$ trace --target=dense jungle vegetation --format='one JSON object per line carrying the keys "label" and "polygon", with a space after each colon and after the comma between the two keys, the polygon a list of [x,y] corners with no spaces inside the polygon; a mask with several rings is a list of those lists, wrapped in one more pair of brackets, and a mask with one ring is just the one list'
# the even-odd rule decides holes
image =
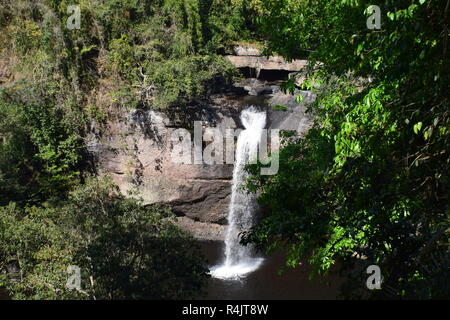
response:
{"label": "dense jungle vegetation", "polygon": [[[233,41],[251,39],[249,14],[242,1],[163,0],[159,1],[130,0],[78,1],[43,0],[35,1],[0,0],[0,7],[0,185],[0,287],[5,287],[12,298],[55,299],[109,299],[132,298],[169,299],[192,298],[201,294],[207,275],[203,259],[193,239],[163,219],[172,216],[168,209],[159,207],[144,208],[140,200],[122,196],[108,179],[97,180],[90,177],[93,170],[86,148],[85,136],[91,122],[104,123],[121,108],[168,108],[173,105],[182,106],[214,89],[207,85],[217,78],[227,81],[237,75],[236,70],[221,55]],[[80,266],[82,274],[82,291],[70,291],[64,288],[68,265]],[[81,13],[80,29],[69,29],[65,24],[73,13],[67,10],[70,5],[79,5]]]}
{"label": "dense jungle vegetation", "polygon": [[[249,186],[249,190],[261,192],[260,202],[270,207],[272,212],[244,238],[268,250],[282,246],[288,250],[287,264],[294,267],[307,256],[317,275],[327,273],[337,262],[343,275],[351,279],[343,290],[344,297],[413,298],[449,298],[449,177],[450,150],[448,25],[449,1],[385,1],[381,4],[381,29],[369,30],[365,24],[369,14],[363,15],[373,2],[346,0],[306,1],[262,1],[260,24],[269,40],[267,47],[291,58],[307,55],[313,69],[303,87],[317,92],[318,98],[309,110],[315,115],[315,124],[304,139],[286,136],[284,148],[280,151],[280,172],[274,176],[256,176],[257,170]],[[382,290],[365,291],[365,268],[370,265],[378,265],[384,278]]]}
{"label": "dense jungle vegetation", "polygon": [[[12,298],[43,299],[173,299],[194,298],[201,294],[208,277],[204,262],[194,240],[169,222],[170,210],[161,206],[144,207],[138,198],[121,195],[108,178],[95,179],[84,139],[92,121],[103,123],[122,108],[166,109],[187,104],[212,92],[215,80],[232,81],[239,73],[222,57],[235,42],[256,42],[264,44],[267,53],[277,53],[289,59],[307,58],[311,64],[302,88],[316,92],[319,98],[308,107],[316,122],[305,137],[299,138],[286,132],[280,155],[280,171],[275,176],[258,176],[258,165],[247,169],[253,174],[246,188],[260,193],[259,202],[272,210],[251,230],[243,235],[243,243],[255,243],[261,250],[287,249],[286,263],[293,268],[307,258],[316,276],[324,275],[337,265],[348,280],[341,293],[347,298],[449,298],[449,199],[450,126],[449,113],[448,0],[389,0],[379,4],[382,14],[381,29],[370,30],[366,27],[368,0],[35,0],[0,0],[0,206],[0,288],[4,286]],[[364,288],[367,265],[379,264],[384,278],[382,290],[369,291]],[[68,265],[78,265],[82,271],[82,291],[69,291],[64,288]],[[78,5],[82,11],[80,29],[66,28],[69,5]],[[294,77],[284,86],[293,93],[296,86]]]}

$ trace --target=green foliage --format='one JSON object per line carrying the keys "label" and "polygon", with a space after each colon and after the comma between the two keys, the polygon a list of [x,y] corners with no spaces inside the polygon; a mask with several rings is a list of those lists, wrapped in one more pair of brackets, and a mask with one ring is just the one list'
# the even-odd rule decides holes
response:
{"label": "green foliage", "polygon": [[[257,176],[257,168],[250,169],[254,175],[248,187],[261,192],[260,201],[272,209],[271,213],[256,227],[247,234],[244,241],[254,242],[265,249],[285,245],[288,249],[287,263],[293,267],[308,256],[316,274],[327,273],[337,260],[350,280],[344,293],[347,297],[364,296],[401,296],[421,298],[443,298],[449,295],[448,257],[436,262],[432,255],[448,256],[449,201],[449,146],[450,128],[448,92],[449,79],[445,1],[387,1],[381,7],[382,14],[382,30],[367,30],[364,11],[371,3],[364,1],[263,1],[266,14],[259,20],[270,39],[268,47],[290,58],[307,57],[316,73],[310,75],[303,88],[316,91],[318,98],[310,108],[316,119],[315,125],[304,139],[289,139],[280,153],[280,172],[272,177]],[[380,293],[368,292],[364,287],[365,265],[378,264],[384,277],[383,289]],[[364,256],[366,260],[356,260],[355,256]]]}
{"label": "green foliage", "polygon": [[[33,79],[41,76],[45,82],[56,75],[66,79],[68,88],[78,93],[78,98],[82,100],[102,84],[101,79],[107,79],[115,84],[115,88],[109,88],[112,97],[119,86],[127,86],[132,90],[128,90],[134,104],[146,107],[153,107],[153,100],[157,100],[155,108],[167,107],[173,102],[184,103],[186,99],[201,98],[202,86],[218,77],[224,77],[226,81],[232,80],[231,65],[216,55],[234,42],[251,36],[246,28],[251,19],[253,13],[248,11],[242,3],[233,1],[201,0],[171,0],[149,1],[138,0],[122,1],[90,1],[86,0],[70,1],[55,1],[51,0],[25,1],[30,6],[18,6],[14,1],[8,0],[1,5],[2,14],[6,20],[2,21],[9,33],[2,45],[6,49],[10,49],[22,59],[19,65],[21,72]],[[69,5],[79,5],[81,12],[81,29],[70,30],[65,26],[69,15],[66,10]],[[174,84],[180,82],[181,90],[174,88]],[[161,72],[168,72],[163,81],[161,78]],[[196,77],[193,71],[201,72],[201,76]],[[178,78],[181,72],[184,79]],[[167,94],[167,99],[160,96]]]}
{"label": "green foliage", "polygon": [[[199,251],[193,240],[167,220],[171,215],[165,208],[145,208],[140,201],[132,198],[124,198],[108,180],[95,180],[89,179],[84,186],[78,187],[71,193],[67,201],[45,204],[41,207],[27,207],[22,209],[12,203],[5,207],[0,208],[0,269],[4,271],[0,276],[0,286],[4,285],[12,297],[18,299],[180,299],[196,297],[202,292],[207,276]],[[67,268],[71,265],[79,266],[81,270],[81,290],[70,290],[65,287],[68,277]],[[9,268],[10,272],[5,272]]]}

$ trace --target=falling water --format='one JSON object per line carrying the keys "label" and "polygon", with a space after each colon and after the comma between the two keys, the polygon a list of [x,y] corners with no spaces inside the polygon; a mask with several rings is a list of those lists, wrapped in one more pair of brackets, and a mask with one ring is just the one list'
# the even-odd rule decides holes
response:
{"label": "falling water", "polygon": [[212,268],[211,273],[213,277],[224,279],[239,279],[251,272],[256,270],[261,264],[263,259],[254,255],[251,245],[243,246],[239,243],[239,233],[250,228],[253,224],[254,215],[256,207],[256,200],[254,194],[248,194],[240,188],[247,178],[247,174],[244,169],[245,165],[256,159],[258,144],[261,138],[262,131],[266,123],[266,116],[265,112],[260,112],[253,106],[242,111],[240,118],[245,129],[240,134],[238,138],[236,151],[231,200],[228,217],[228,226],[225,241],[225,261],[220,265]]}

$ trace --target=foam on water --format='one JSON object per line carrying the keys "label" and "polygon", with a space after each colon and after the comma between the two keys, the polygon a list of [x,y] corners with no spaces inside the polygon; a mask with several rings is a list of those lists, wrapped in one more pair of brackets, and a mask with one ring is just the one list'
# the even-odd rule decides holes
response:
{"label": "foam on water", "polygon": [[250,273],[258,269],[264,260],[263,258],[254,258],[249,261],[245,263],[241,263],[233,265],[225,265],[225,264],[214,267],[211,269],[210,273],[212,277],[224,280],[239,280],[246,277]]}

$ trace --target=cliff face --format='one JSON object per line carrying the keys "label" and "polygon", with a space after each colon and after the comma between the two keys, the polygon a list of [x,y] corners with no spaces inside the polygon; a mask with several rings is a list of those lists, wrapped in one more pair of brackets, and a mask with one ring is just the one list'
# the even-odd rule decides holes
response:
{"label": "cliff face", "polygon": [[[184,164],[176,163],[173,158],[173,149],[177,141],[172,141],[176,129],[188,129],[193,143],[194,121],[201,121],[203,134],[207,128],[219,128],[225,137],[225,129],[242,128],[239,117],[240,111],[248,105],[258,103],[268,110],[268,128],[275,128],[305,132],[312,121],[306,116],[304,103],[314,99],[307,91],[302,93],[306,98],[302,104],[297,104],[292,96],[281,93],[277,85],[270,85],[270,90],[260,91],[265,96],[256,98],[246,95],[238,97],[234,96],[218,95],[211,97],[209,102],[199,102],[183,110],[167,112],[137,110],[125,111],[109,122],[101,135],[94,127],[90,136],[89,146],[97,161],[100,172],[111,176],[123,193],[134,192],[141,196],[146,204],[160,203],[169,204],[179,217],[178,223],[199,239],[223,239],[230,198],[233,164]],[[264,82],[254,79],[237,85],[249,92],[259,87],[268,87]],[[270,106],[280,104],[286,106],[288,111],[274,111]]]}

